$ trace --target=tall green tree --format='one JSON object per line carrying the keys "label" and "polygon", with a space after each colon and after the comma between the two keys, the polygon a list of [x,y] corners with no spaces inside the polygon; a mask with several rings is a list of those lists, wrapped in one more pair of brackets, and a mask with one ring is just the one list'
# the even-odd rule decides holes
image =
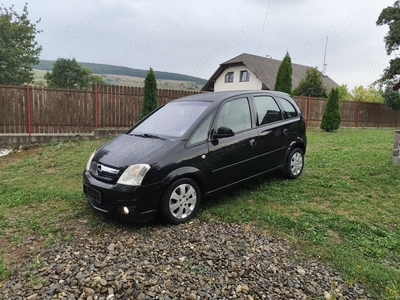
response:
{"label": "tall green tree", "polygon": [[290,95],[292,95],[292,65],[290,56],[288,52],[287,52],[279,67],[276,79],[275,87],[274,90],[284,92]]}
{"label": "tall green tree", "polygon": [[75,58],[69,59],[62,58],[58,58],[52,67],[51,72],[47,72],[44,76],[48,86],[56,88],[79,89],[89,89],[92,83],[91,78],[92,74],[91,70],[78,64]]}
{"label": "tall green tree", "polygon": [[336,130],[340,127],[341,121],[341,116],[339,106],[339,89],[337,88],[332,88],[328,96],[327,104],[324,112],[320,127],[323,130],[329,132]]}
{"label": "tall green tree", "polygon": [[[394,54],[400,47],[400,1],[395,1],[394,6],[389,6],[383,9],[378,18],[376,22],[377,26],[388,25],[390,29],[384,39],[386,51],[388,55]],[[394,80],[398,81],[400,73],[400,58],[398,55],[397,57],[389,61],[389,65],[384,71],[382,76],[377,82],[383,83],[387,83],[388,80]]]}
{"label": "tall green tree", "polygon": [[150,66],[150,69],[147,74],[145,79],[144,86],[144,95],[140,117],[139,119],[143,118],[151,112],[158,107],[158,92],[156,78],[153,70]]}
{"label": "tall green tree", "polygon": [[298,85],[293,91],[293,95],[300,96],[306,96],[310,95],[313,97],[322,97],[326,98],[327,96],[326,88],[323,84],[322,75],[316,68],[309,68],[306,73],[305,77],[301,79]]}
{"label": "tall green tree", "polygon": [[39,55],[42,49],[35,39],[37,34],[41,32],[36,26],[40,21],[40,19],[35,22],[30,22],[28,15],[28,9],[26,3],[21,14],[14,11],[14,6],[7,8],[2,5],[0,8],[0,84],[7,85],[21,85],[25,83],[29,83],[33,81],[33,71],[31,66],[39,63]]}

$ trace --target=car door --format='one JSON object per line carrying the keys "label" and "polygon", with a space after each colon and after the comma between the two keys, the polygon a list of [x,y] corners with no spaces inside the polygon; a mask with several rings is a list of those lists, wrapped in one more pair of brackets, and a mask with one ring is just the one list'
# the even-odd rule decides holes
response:
{"label": "car door", "polygon": [[271,96],[265,95],[253,96],[254,105],[256,112],[256,123],[259,139],[259,157],[258,162],[264,172],[268,172],[278,168],[284,163],[287,149],[289,145],[289,131],[287,122],[285,122],[284,115],[275,99]]}
{"label": "car door", "polygon": [[[239,97],[222,103],[214,122],[213,131],[209,145],[209,153],[207,158],[204,163],[210,167],[210,173],[208,174],[209,190],[213,191],[233,184],[244,180],[258,173],[257,158],[259,152],[258,147],[258,130],[252,126],[252,122],[250,106],[248,97]],[[225,133],[232,129],[233,135],[225,134],[225,137],[215,137],[222,129]]]}

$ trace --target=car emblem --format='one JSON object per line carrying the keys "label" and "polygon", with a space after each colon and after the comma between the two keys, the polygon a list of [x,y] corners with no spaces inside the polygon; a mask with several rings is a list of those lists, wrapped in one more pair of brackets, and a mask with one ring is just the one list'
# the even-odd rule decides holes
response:
{"label": "car emblem", "polygon": [[93,162],[93,166],[92,170],[94,174],[99,175],[101,174],[102,170],[102,166],[99,164],[95,162]]}

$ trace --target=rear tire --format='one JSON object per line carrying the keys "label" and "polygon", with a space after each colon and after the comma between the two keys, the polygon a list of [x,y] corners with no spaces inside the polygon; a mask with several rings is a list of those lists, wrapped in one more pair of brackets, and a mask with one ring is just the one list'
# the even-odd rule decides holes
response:
{"label": "rear tire", "polygon": [[168,223],[175,224],[185,223],[194,217],[198,210],[200,203],[201,197],[199,188],[197,184],[192,179],[186,178],[180,178],[172,183],[168,188],[165,193],[162,200],[161,205],[161,212],[163,216]]}
{"label": "rear tire", "polygon": [[294,179],[298,178],[301,174],[303,170],[304,166],[304,155],[303,151],[299,148],[294,148],[290,153],[287,159],[286,165],[285,166],[283,172],[284,177],[288,178],[289,179]]}

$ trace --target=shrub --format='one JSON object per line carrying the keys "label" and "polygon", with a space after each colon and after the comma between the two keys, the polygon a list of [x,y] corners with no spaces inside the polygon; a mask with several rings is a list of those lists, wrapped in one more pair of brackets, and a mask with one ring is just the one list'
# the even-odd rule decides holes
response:
{"label": "shrub", "polygon": [[394,91],[389,87],[391,86],[387,86],[384,91],[382,95],[384,100],[384,104],[390,109],[395,110],[400,110],[400,94],[398,91]]}
{"label": "shrub", "polygon": [[328,99],[327,103],[320,126],[320,128],[328,132],[330,132],[336,130],[340,127],[341,121],[341,116],[339,108],[339,92],[338,88],[332,88],[328,96]]}
{"label": "shrub", "polygon": [[276,79],[275,88],[276,91],[280,91],[285,92],[290,95],[292,95],[292,68],[291,59],[289,53],[286,53],[285,57],[284,58],[279,67]]}
{"label": "shrub", "polygon": [[143,118],[149,114],[151,112],[158,107],[158,95],[157,84],[154,72],[152,68],[151,67],[146,76],[144,86],[144,97],[143,99],[141,112],[139,120]]}
{"label": "shrub", "polygon": [[326,88],[323,84],[322,74],[315,68],[309,68],[306,72],[306,76],[300,80],[300,81],[298,85],[293,91],[293,95],[298,96],[306,96],[310,95],[312,97],[326,97]]}

